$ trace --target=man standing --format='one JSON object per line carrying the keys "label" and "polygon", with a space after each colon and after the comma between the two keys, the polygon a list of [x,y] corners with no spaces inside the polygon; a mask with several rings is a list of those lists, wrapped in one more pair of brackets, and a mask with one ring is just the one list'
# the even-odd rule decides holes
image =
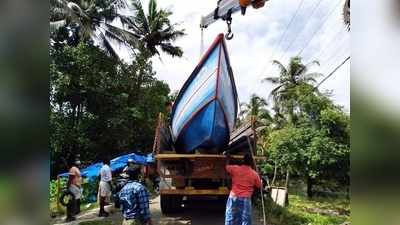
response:
{"label": "man standing", "polygon": [[253,170],[251,166],[253,163],[251,156],[245,153],[242,165],[229,165],[230,156],[227,154],[227,161],[226,170],[230,175],[232,179],[232,189],[228,198],[226,206],[225,225],[251,225],[252,208],[251,203],[251,198],[254,188],[262,188],[261,180],[259,176],[255,170]]}
{"label": "man standing", "polygon": [[140,166],[136,165],[133,159],[129,158],[127,162],[127,165],[124,167],[123,172],[124,173],[128,173],[126,172],[130,169],[135,169],[133,168],[138,167]]}
{"label": "man standing", "polygon": [[72,197],[67,206],[67,216],[66,220],[67,222],[75,220],[75,215],[79,213],[80,211],[80,201],[82,194],[82,189],[81,187],[82,183],[82,179],[79,167],[82,163],[77,159],[71,163],[71,167],[70,167],[68,180],[67,184],[69,192],[72,193]]}
{"label": "man standing", "polygon": [[109,214],[105,211],[104,206],[105,208],[106,203],[108,203],[110,199],[112,194],[111,189],[112,174],[110,166],[110,160],[106,157],[103,161],[103,165],[100,171],[99,195],[100,199],[100,206],[99,217],[107,217]]}
{"label": "man standing", "polygon": [[126,172],[129,176],[129,180],[127,184],[123,187],[119,194],[120,204],[121,202],[124,220],[122,224],[125,225],[153,225],[150,217],[149,202],[149,194],[145,187],[137,181],[140,173],[140,168],[133,168],[135,169],[130,169]]}

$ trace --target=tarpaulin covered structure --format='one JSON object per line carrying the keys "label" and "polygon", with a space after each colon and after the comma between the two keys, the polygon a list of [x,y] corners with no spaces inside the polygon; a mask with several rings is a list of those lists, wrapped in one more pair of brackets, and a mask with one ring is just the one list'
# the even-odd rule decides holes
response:
{"label": "tarpaulin covered structure", "polygon": [[[145,155],[140,155],[135,153],[132,153],[124,155],[118,157],[111,160],[110,161],[111,165],[110,166],[113,173],[115,172],[119,172],[120,171],[127,165],[128,159],[133,159],[134,163],[142,165],[147,165],[153,163],[154,163],[154,157],[152,153]],[[81,169],[81,173],[82,177],[88,178],[89,180],[96,179],[99,175],[100,170],[103,164],[103,163],[99,162],[94,164],[93,164],[85,168]],[[58,177],[68,177],[68,172],[60,174],[59,173]]]}
{"label": "tarpaulin covered structure", "polygon": [[[145,155],[134,153],[123,155],[110,160],[110,166],[113,174],[114,173],[122,172],[123,168],[127,165],[128,159],[132,159],[136,164],[143,165],[148,165],[154,163],[154,156],[152,153]],[[84,179],[85,177],[85,182],[90,183],[96,182],[100,172],[101,167],[104,165],[101,161],[97,163],[93,164],[81,169],[81,174]],[[86,196],[86,201],[91,202],[96,202],[96,196],[97,190],[90,190],[88,196]],[[61,177],[62,178],[68,178],[68,172],[57,175],[59,181]],[[58,182],[59,187],[61,182]],[[60,187],[57,188],[60,190]]]}

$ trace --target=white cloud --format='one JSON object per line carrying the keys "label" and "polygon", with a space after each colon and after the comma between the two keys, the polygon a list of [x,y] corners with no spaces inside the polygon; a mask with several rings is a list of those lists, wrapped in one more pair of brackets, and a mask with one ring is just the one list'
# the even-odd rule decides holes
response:
{"label": "white cloud", "polygon": [[[289,28],[280,46],[276,47],[287,25],[291,19],[301,1],[295,0],[280,0],[278,1],[268,1],[263,8],[256,10],[250,7],[247,11],[245,16],[241,16],[239,12],[233,16],[232,29],[234,33],[234,37],[231,41],[227,41],[227,44],[240,101],[247,101],[252,92],[267,97],[273,86],[260,82],[263,77],[274,74],[274,69],[269,68],[272,55],[285,64],[290,57],[295,55],[311,40],[302,54],[306,63],[316,58],[322,63],[318,71],[327,75],[350,54],[349,34],[344,28],[341,18],[341,4],[337,7],[337,2],[327,0],[304,0],[296,18]],[[169,8],[173,11],[172,22],[182,22],[181,27],[186,30],[187,35],[176,41],[176,45],[181,46],[185,52],[182,58],[174,58],[161,54],[162,62],[156,56],[152,61],[158,78],[166,81],[170,86],[172,90],[179,90],[198,62],[200,57],[200,30],[199,25],[201,16],[210,13],[216,6],[216,0],[207,0],[185,1],[172,0],[166,1],[158,0],[159,6]],[[345,106],[348,111],[350,107],[350,65],[346,64],[321,86],[322,90],[328,89],[333,90],[333,100],[338,104]],[[206,50],[218,33],[225,33],[227,28],[223,21],[218,21],[207,28],[204,33],[204,45]],[[310,15],[312,10],[319,1],[319,5],[314,14]],[[296,38],[287,53],[283,52]],[[324,23],[326,17],[333,10],[333,12]],[[148,1],[144,1],[145,6]]]}

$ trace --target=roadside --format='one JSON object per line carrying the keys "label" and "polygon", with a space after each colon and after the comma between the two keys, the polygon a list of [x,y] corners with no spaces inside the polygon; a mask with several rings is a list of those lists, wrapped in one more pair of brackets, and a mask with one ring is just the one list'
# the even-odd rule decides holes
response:
{"label": "roadside", "polygon": [[[333,198],[321,197],[310,199],[299,194],[291,194],[289,197],[289,207],[283,208],[278,206],[268,207],[267,214],[267,220],[269,225],[334,225],[349,224],[350,212],[349,199],[342,197]],[[155,196],[150,203],[150,208],[154,225],[219,225],[224,224],[225,202],[220,200],[208,199],[203,200],[197,199],[184,202],[184,211],[180,213],[165,215],[161,213],[159,196]],[[64,223],[65,216],[57,217],[51,220],[51,224],[64,225],[118,225],[122,224],[122,216],[120,211],[111,206],[107,206],[106,210],[110,212],[110,217],[106,218],[100,218],[97,216],[98,212],[98,207],[89,209],[77,217],[77,221],[69,223]],[[253,225],[262,225],[262,218],[261,207],[256,204],[253,208]]]}
{"label": "roadside", "polygon": [[[159,196],[151,200],[150,207],[154,225],[219,225],[224,224],[225,206],[225,202],[218,200],[190,200],[185,203],[183,212],[169,215],[162,215],[160,207],[160,198]],[[97,216],[98,212],[98,208],[92,209],[85,212],[78,216],[76,221],[64,224],[65,216],[59,217],[52,220],[50,224],[61,225],[118,225],[122,224],[122,216],[120,211],[111,206],[107,206],[106,210],[110,212],[110,216],[106,218],[101,218]],[[259,217],[260,213],[254,211],[253,216],[253,225],[262,225],[262,219]]]}

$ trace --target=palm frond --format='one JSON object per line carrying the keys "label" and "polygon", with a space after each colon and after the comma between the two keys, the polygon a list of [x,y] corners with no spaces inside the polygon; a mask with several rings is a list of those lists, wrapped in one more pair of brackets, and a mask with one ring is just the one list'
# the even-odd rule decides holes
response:
{"label": "palm frond", "polygon": [[181,37],[185,35],[184,30],[185,29],[179,30],[173,30],[172,26],[168,27],[162,31],[160,33],[160,39],[164,40],[173,41],[174,41]]}
{"label": "palm frond", "polygon": [[132,0],[132,5],[136,13],[136,14],[133,19],[133,22],[142,30],[143,30],[148,33],[150,32],[149,26],[146,15],[145,16],[144,10],[140,1],[141,0]]}
{"label": "palm frond", "polygon": [[98,35],[101,41],[101,47],[108,53],[113,57],[118,58],[118,55],[114,49],[111,44],[107,39],[105,35],[101,32],[99,32],[99,35]]}
{"label": "palm frond", "polygon": [[279,66],[278,67],[280,71],[280,74],[283,75],[287,74],[288,72],[283,64],[277,60],[273,60],[272,62],[272,66],[273,65]]}
{"label": "palm frond", "polygon": [[343,13],[343,21],[346,26],[348,31],[350,31],[350,27],[351,23],[350,18],[350,0],[346,0],[345,5],[344,3],[343,7],[342,11],[343,9],[342,15]]}
{"label": "palm frond", "polygon": [[267,77],[263,79],[262,78],[262,82],[269,82],[273,84],[277,84],[280,83],[280,78],[278,77]]}
{"label": "palm frond", "polygon": [[173,44],[167,43],[161,43],[160,46],[163,51],[170,55],[174,57],[176,56],[181,57],[183,54],[183,50],[179,47],[171,45]]}

